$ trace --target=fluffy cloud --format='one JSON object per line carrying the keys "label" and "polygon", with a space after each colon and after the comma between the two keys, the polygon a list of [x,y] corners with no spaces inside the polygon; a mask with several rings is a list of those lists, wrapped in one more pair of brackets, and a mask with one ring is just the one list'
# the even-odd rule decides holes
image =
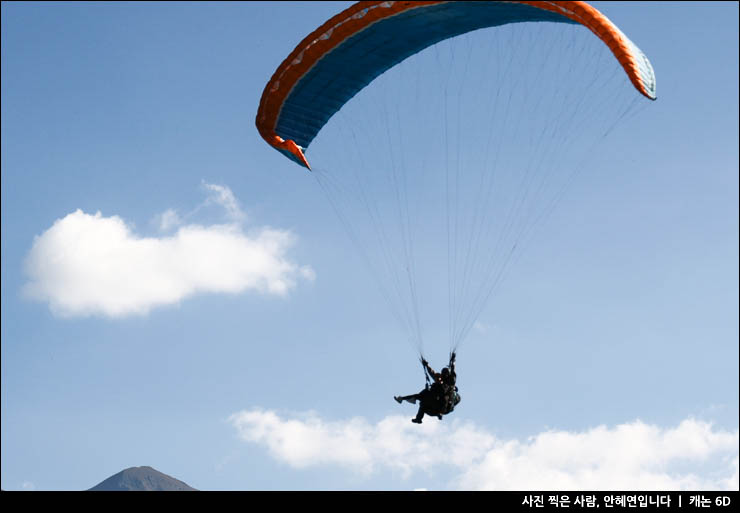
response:
{"label": "fluffy cloud", "polygon": [[[26,261],[26,271],[30,281],[23,288],[27,297],[48,303],[54,313],[61,316],[101,315],[116,317],[147,313],[154,307],[176,303],[197,293],[239,293],[248,291],[285,296],[301,277],[310,280],[315,277],[311,268],[292,263],[285,255],[296,239],[290,232],[266,227],[246,233],[237,222],[205,226],[194,224],[180,226],[176,233],[170,236],[157,238],[139,236],[118,216],[105,217],[99,212],[93,215],[78,210],[58,220],[35,240]],[[230,190],[220,186],[212,186],[218,194],[218,202],[223,204],[229,217],[240,217],[241,213]],[[162,216],[161,225],[176,223],[178,219],[174,211],[168,211]]]}
{"label": "fluffy cloud", "polygon": [[[738,432],[714,431],[711,424],[688,418],[675,427],[666,429],[636,421],[611,428],[601,426],[582,432],[548,431],[537,435],[524,442],[514,441],[499,444],[471,468],[466,470],[460,479],[461,486],[473,489],[518,489],[526,483],[537,489],[578,490],[681,490],[726,489],[733,471],[737,473],[737,465],[731,460],[738,452]],[[701,466],[713,469],[701,476],[690,470]]]}
{"label": "fluffy cloud", "polygon": [[243,440],[264,446],[274,458],[298,469],[321,465],[335,465],[367,475],[381,468],[397,471],[405,477],[437,467],[450,467],[458,474],[454,484],[460,489],[483,490],[664,490],[738,489],[738,431],[731,432],[714,429],[711,424],[693,419],[685,420],[675,427],[665,429],[635,421],[610,428],[601,426],[580,432],[547,431],[525,440],[503,440],[468,422],[446,422],[428,421],[420,426],[410,424],[407,417],[391,416],[373,424],[362,418],[339,421],[323,421],[314,412],[291,418],[282,418],[276,412],[254,409],[232,414],[230,421]]}
{"label": "fluffy cloud", "polygon": [[362,418],[331,422],[323,421],[314,413],[309,413],[293,419],[283,419],[273,411],[253,410],[240,412],[231,416],[230,421],[238,431],[242,439],[265,446],[273,457],[297,468],[304,468],[316,465],[337,465],[368,474],[376,470],[378,466],[386,466],[399,471],[406,476],[419,469],[442,463],[450,457],[456,466],[471,465],[481,447],[490,447],[494,441],[493,437],[468,424],[456,426],[454,430],[446,424],[431,423],[423,424],[421,429],[416,425],[410,424],[407,417],[391,416],[374,425]]}

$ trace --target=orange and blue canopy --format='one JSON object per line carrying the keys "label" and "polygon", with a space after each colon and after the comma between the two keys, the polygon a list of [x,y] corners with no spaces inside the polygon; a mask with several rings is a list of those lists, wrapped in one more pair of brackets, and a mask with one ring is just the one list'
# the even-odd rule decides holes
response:
{"label": "orange and blue canopy", "polygon": [[345,103],[382,73],[407,58],[440,41],[478,29],[522,22],[550,22],[580,24],[588,28],[611,50],[637,91],[651,99],[656,99],[654,71],[646,56],[606,17],[587,3],[578,1],[529,1],[509,2],[487,1],[417,1],[364,1],[356,4],[333,17],[307,36],[279,66],[264,89],[257,115],[256,124],[260,134],[269,144],[292,160],[310,169],[304,152],[325,124]]}

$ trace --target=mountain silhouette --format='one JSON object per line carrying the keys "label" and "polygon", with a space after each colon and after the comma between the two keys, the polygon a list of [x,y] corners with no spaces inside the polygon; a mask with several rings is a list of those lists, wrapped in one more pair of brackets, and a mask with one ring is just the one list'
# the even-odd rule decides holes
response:
{"label": "mountain silhouette", "polygon": [[88,491],[198,491],[185,483],[158,471],[148,466],[128,468],[106,479]]}

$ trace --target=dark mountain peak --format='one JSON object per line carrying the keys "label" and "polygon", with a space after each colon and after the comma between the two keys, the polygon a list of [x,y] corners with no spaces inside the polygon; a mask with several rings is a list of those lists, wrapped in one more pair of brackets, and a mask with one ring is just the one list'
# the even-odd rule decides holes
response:
{"label": "dark mountain peak", "polygon": [[146,466],[128,468],[112,476],[90,489],[90,491],[197,491],[185,483],[158,471],[151,467]]}

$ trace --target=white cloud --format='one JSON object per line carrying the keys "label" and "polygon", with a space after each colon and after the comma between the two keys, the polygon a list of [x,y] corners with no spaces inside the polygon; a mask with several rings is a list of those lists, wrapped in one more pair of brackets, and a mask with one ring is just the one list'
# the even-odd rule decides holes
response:
{"label": "white cloud", "polygon": [[716,429],[709,423],[689,418],[673,428],[662,428],[646,424],[638,420],[613,427],[600,426],[580,432],[550,430],[524,440],[502,439],[469,422],[429,420],[420,426],[409,423],[408,417],[392,416],[373,424],[361,418],[339,421],[324,421],[314,413],[283,419],[276,412],[254,409],[236,413],[229,419],[243,440],[264,446],[274,458],[296,468],[306,468],[319,465],[339,466],[367,475],[381,468],[397,471],[406,478],[415,472],[426,472],[436,467],[450,467],[458,474],[454,485],[460,489],[481,490],[719,490],[738,488],[738,433]]}
{"label": "white cloud", "polygon": [[[407,417],[389,417],[376,424],[372,424],[360,417],[344,421],[326,422],[311,412],[294,419],[282,419],[273,411],[254,410],[241,412],[231,416],[230,420],[244,440],[266,446],[272,456],[298,469],[316,465],[338,465],[366,474],[371,473],[379,466],[387,466],[409,476],[416,468],[440,463],[440,458],[446,458],[455,448],[454,459],[459,465],[472,462],[475,452],[473,444],[488,445],[491,441],[489,436],[478,432],[471,426],[459,426],[460,432],[465,433],[465,446],[450,437],[450,428],[443,424],[432,423],[423,425],[422,429],[410,423]],[[434,436],[430,440],[430,431]]]}
{"label": "white cloud", "polygon": [[[61,316],[101,315],[115,317],[147,313],[154,307],[176,303],[197,293],[238,293],[249,291],[283,296],[295,286],[298,278],[313,279],[314,273],[310,267],[298,265],[288,260],[286,253],[296,240],[290,232],[266,227],[245,233],[238,223],[203,226],[195,224],[181,226],[174,235],[159,238],[138,236],[119,216],[104,217],[100,212],[93,215],[78,210],[58,220],[35,240],[26,261],[26,271],[30,281],[23,287],[27,297],[48,303],[54,313]],[[214,186],[228,205],[230,196],[223,187]]]}
{"label": "white cloud", "polygon": [[160,231],[165,232],[181,224],[182,221],[176,211],[172,209],[169,209],[157,217],[157,223]]}
{"label": "white cloud", "polygon": [[[686,419],[674,428],[661,428],[636,421],[611,428],[601,426],[582,432],[548,431],[532,437],[525,442],[513,441],[503,444],[490,451],[472,468],[466,469],[460,480],[461,487],[475,489],[517,489],[528,483],[532,488],[564,490],[694,490],[726,488],[732,472],[731,458],[738,453],[738,432],[713,430],[711,424],[693,419]],[[712,467],[718,475],[711,473],[700,476],[688,469],[699,465]]]}
{"label": "white cloud", "polygon": [[204,182],[203,187],[212,193],[206,203],[215,203],[223,207],[232,221],[239,222],[245,220],[246,216],[239,205],[239,203],[233,193],[228,187],[214,184],[209,184]]}
{"label": "white cloud", "polygon": [[174,209],[168,209],[162,213],[155,216],[153,222],[161,232],[167,232],[173,228],[181,225],[197,215],[202,215],[208,207],[215,206],[219,212],[219,215],[224,215],[230,224],[242,224],[247,218],[234,194],[229,187],[216,184],[209,184],[204,181],[201,185],[203,190],[207,193],[207,198],[199,204],[193,209],[181,215]]}
{"label": "white cloud", "polygon": [[21,486],[22,491],[33,491],[35,490],[35,486],[32,482],[28,481],[24,481]]}

